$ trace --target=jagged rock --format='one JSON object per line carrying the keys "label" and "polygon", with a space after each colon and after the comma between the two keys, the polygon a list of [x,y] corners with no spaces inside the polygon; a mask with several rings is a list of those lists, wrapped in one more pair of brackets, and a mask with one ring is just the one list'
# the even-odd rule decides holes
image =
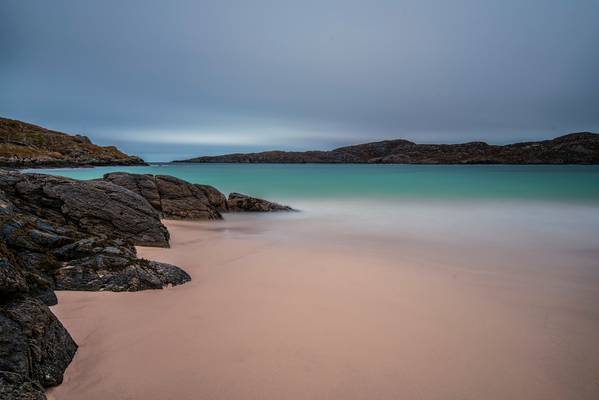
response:
{"label": "jagged rock", "polygon": [[209,185],[195,184],[194,186],[201,190],[202,190],[208,201],[217,211],[221,212],[225,212],[229,211],[228,208],[227,200],[226,196],[214,187]]}
{"label": "jagged rock", "polygon": [[162,208],[162,212],[165,218],[184,219],[222,219],[220,213],[211,205],[209,200],[203,190],[192,184],[174,177],[158,175],[155,179],[160,195]]}
{"label": "jagged rock", "polygon": [[40,300],[29,297],[17,297],[0,306],[0,371],[6,371],[16,373],[28,378],[35,382],[39,382],[43,386],[52,386],[61,383],[63,378],[63,373],[75,354],[77,346],[67,331],[58,320]]}
{"label": "jagged rock", "polygon": [[160,212],[162,211],[161,200],[155,180],[154,176],[150,174],[136,174],[121,172],[116,172],[103,175],[103,179],[105,180],[126,188],[144,197],[156,210]]}
{"label": "jagged rock", "polygon": [[136,257],[136,251],[134,247],[131,243],[121,239],[109,240],[93,236],[89,236],[82,239],[64,246],[56,249],[51,252],[58,260],[69,260],[82,258],[102,253],[117,255],[131,258]]}
{"label": "jagged rock", "polygon": [[223,219],[218,209],[222,207],[222,194],[212,187],[201,185],[195,185],[172,176],[131,174],[122,172],[104,174],[104,180],[124,187],[146,198],[162,217],[168,219]]}
{"label": "jagged rock", "polygon": [[[53,289],[70,290],[98,290],[131,291],[161,288],[168,285],[178,285],[190,280],[190,276],[176,266],[138,259],[132,242],[125,239],[109,239],[105,237],[94,236],[69,228],[64,228],[34,216],[22,213],[6,200],[5,214],[0,214],[0,237],[2,241],[0,248],[0,265],[11,263],[18,267],[18,273],[11,270],[1,271],[0,278],[6,282],[7,288],[22,286],[24,280],[29,294],[42,300],[49,305],[57,303]],[[9,205],[13,213],[8,213]]]}
{"label": "jagged rock", "polygon": [[[56,304],[54,289],[73,290],[100,290],[129,291],[160,288],[185,283],[192,278],[176,266],[136,258],[136,249],[131,240],[125,237],[111,239],[101,234],[97,236],[82,228],[79,203],[86,204],[85,199],[64,199],[54,192],[57,186],[66,186],[62,192],[70,193],[71,181],[34,175],[30,181],[10,173],[0,175],[0,183],[6,191],[0,190],[0,399],[45,399],[42,388],[58,384],[62,381],[63,372],[70,362],[78,346],[45,304]],[[143,202],[146,209],[152,209],[147,201],[131,191],[107,182],[94,182],[92,188],[111,186],[110,190],[99,192],[104,194],[105,207],[119,208],[109,202],[120,202],[122,192]],[[74,197],[98,194],[86,187]],[[39,215],[50,216],[50,221]]]}
{"label": "jagged rock", "polygon": [[287,211],[295,211],[291,207],[268,201],[263,199],[251,197],[240,193],[231,193],[227,201],[229,210],[232,212],[264,212]]}
{"label": "jagged rock", "polygon": [[24,376],[19,374],[6,371],[0,371],[0,399],[5,400],[44,400],[46,397],[43,389],[40,385]]}
{"label": "jagged rock", "polygon": [[160,289],[170,285],[177,285],[185,283],[191,280],[190,276],[183,270],[173,265],[140,259],[134,259],[105,254],[101,254],[71,261],[57,271],[55,277],[56,289],[95,291],[101,291],[105,290],[118,292],[125,291],[136,291],[150,289]]}
{"label": "jagged rock", "polygon": [[0,190],[4,191],[6,196],[16,206],[39,217],[56,223],[60,226],[66,225],[90,234],[129,239],[138,245],[168,247],[169,234],[160,221],[159,215],[145,198],[121,186],[103,181],[79,181],[62,177],[39,174],[23,174],[16,172],[0,171]]}
{"label": "jagged rock", "polygon": [[[36,270],[41,266],[35,259],[44,255],[20,248],[9,248],[14,242],[1,240],[0,245],[0,385],[0,398],[38,398],[39,385],[46,386],[56,385],[62,381],[62,374],[74,355],[77,346],[62,325],[50,311],[44,302],[51,304],[57,302],[52,287],[53,283],[45,278],[46,272]],[[17,219],[25,217],[16,213],[16,208],[12,207],[12,214],[0,213],[0,226],[6,222],[22,222]]]}
{"label": "jagged rock", "polygon": [[228,200],[220,191],[210,185],[193,184],[171,176],[158,176],[134,174],[122,172],[104,174],[104,180],[120,185],[145,197],[161,214],[164,218],[183,219],[222,219],[220,212],[257,212],[292,211],[293,208],[264,200],[237,193],[231,193]]}
{"label": "jagged rock", "polygon": [[0,166],[25,168],[40,167],[86,166],[103,165],[146,165],[141,158],[123,153],[113,146],[99,146],[92,143],[85,135],[71,135],[47,129],[20,121],[0,117]]}
{"label": "jagged rock", "polygon": [[24,276],[14,265],[14,261],[10,260],[13,258],[12,254],[9,255],[7,250],[4,244],[0,243],[0,299],[7,299],[17,294],[26,292],[28,288],[26,280]]}

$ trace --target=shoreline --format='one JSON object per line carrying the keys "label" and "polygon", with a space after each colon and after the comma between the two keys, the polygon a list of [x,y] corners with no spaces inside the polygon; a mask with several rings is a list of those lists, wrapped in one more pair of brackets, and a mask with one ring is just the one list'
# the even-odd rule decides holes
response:
{"label": "shoreline", "polygon": [[[384,242],[357,229],[339,236],[338,223],[304,218],[263,218],[259,216],[235,215],[219,222],[164,221],[171,233],[172,248],[139,248],[140,256],[179,265],[193,277],[191,283],[168,290],[118,294],[104,293],[58,292],[60,303],[52,308],[81,346],[61,385],[48,391],[51,399],[147,398],[277,399],[284,398],[439,398],[532,399],[593,398],[597,391],[592,377],[599,369],[599,354],[592,342],[598,327],[593,304],[597,297],[597,272],[580,263],[564,270],[557,261],[550,265],[527,265],[519,252],[508,250],[504,259],[484,266],[479,263],[500,248],[472,249],[465,255],[442,239],[399,241],[395,236]],[[518,259],[524,264],[506,268]],[[429,255],[431,245],[437,254]]]}

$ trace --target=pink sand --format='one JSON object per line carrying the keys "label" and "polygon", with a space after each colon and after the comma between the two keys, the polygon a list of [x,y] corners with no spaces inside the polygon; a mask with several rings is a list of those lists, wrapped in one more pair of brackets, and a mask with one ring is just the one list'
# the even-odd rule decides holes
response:
{"label": "pink sand", "polygon": [[171,249],[140,248],[141,256],[180,265],[192,275],[193,282],[174,288],[134,293],[97,293],[61,292],[54,311],[81,346],[61,385],[49,391],[52,400],[136,399],[344,399],[498,399],[599,399],[598,269],[583,263],[564,268],[561,261],[543,264],[535,254],[493,246],[483,248],[457,246],[449,241],[422,241],[392,235],[385,239],[328,222],[237,216],[219,223],[167,222],[173,240]]}

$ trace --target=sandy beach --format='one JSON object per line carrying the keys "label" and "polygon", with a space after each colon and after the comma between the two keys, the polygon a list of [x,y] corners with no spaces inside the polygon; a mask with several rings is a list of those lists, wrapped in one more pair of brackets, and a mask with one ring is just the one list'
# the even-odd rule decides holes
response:
{"label": "sandy beach", "polygon": [[[165,221],[172,237],[172,248],[138,248],[141,256],[179,265],[191,274],[193,282],[175,288],[133,293],[59,292],[59,304],[52,308],[80,346],[63,384],[48,391],[54,400],[87,399],[399,399],[597,399],[599,394],[599,275],[597,246],[579,222],[586,218],[592,230],[598,225],[584,208],[569,211],[562,216],[542,207],[506,212],[495,206],[475,207],[457,206],[450,214],[444,206],[397,210],[392,215],[377,207],[371,216],[348,211],[347,218],[306,213],[294,215],[229,215],[224,222],[195,222]],[[528,218],[516,224],[520,213]],[[437,214],[448,215],[441,222]]]}

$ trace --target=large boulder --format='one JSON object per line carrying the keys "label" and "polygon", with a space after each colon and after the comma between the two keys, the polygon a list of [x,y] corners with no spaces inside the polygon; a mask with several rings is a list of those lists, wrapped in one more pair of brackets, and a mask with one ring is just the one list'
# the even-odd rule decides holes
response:
{"label": "large boulder", "polygon": [[231,193],[228,198],[217,189],[209,185],[193,184],[172,176],[141,174],[134,174],[123,172],[104,174],[104,180],[121,186],[142,196],[159,212],[162,218],[171,219],[222,219],[222,212],[257,212],[294,211],[291,207],[238,193]]}
{"label": "large boulder", "polygon": [[236,193],[230,193],[227,203],[229,211],[234,212],[264,212],[287,211],[295,211],[291,207],[272,202],[262,199],[249,196],[244,194]]}
{"label": "large boulder", "polygon": [[62,382],[64,372],[78,347],[64,327],[41,300],[33,296],[29,286],[28,273],[22,269],[9,249],[1,242],[0,247],[0,399],[44,399],[42,387],[57,385]]}
{"label": "large boulder", "polygon": [[194,186],[202,191],[207,199],[210,205],[220,212],[225,212],[229,211],[226,196],[213,186],[201,184],[194,184]]}
{"label": "large boulder", "polygon": [[115,238],[126,238],[138,245],[168,247],[169,235],[167,229],[160,223],[160,216],[145,198],[121,186],[105,181],[80,181],[67,178],[40,174],[26,174],[15,172],[0,171],[0,190],[4,191],[7,198],[22,210],[61,225],[67,225],[87,233]]}
{"label": "large boulder", "polygon": [[136,291],[150,289],[160,289],[167,286],[183,284],[191,280],[190,276],[183,270],[173,265],[131,257],[119,253],[119,248],[105,248],[103,253],[97,254],[67,262],[63,267],[59,268],[54,276],[57,290],[112,291],[118,292],[125,291]]}
{"label": "large boulder", "polygon": [[[40,231],[25,216],[17,214],[12,219],[0,218],[0,236],[3,240],[0,247],[0,295],[16,293],[25,289],[31,295],[50,305],[56,304],[55,290],[89,290],[134,291],[149,289],[159,289],[167,286],[183,284],[191,279],[187,273],[175,266],[137,258],[136,250],[131,242],[121,239],[110,239],[80,234],[76,232],[64,232],[70,236],[60,236],[60,241],[50,240],[45,236],[52,237],[47,231]],[[19,269],[3,268],[9,264],[18,265]],[[30,238],[43,237],[40,245]]]}
{"label": "large boulder", "polygon": [[6,371],[19,374],[45,387],[61,384],[64,371],[72,359],[78,347],[60,322],[40,300],[28,296],[19,297],[0,305],[0,371]]}
{"label": "large boulder", "polygon": [[123,172],[117,172],[113,173],[109,173],[104,175],[103,179],[105,180],[126,188],[142,196],[151,204],[153,208],[160,212],[162,211],[161,200],[157,185],[156,184],[154,176],[150,174],[135,174]]}
{"label": "large boulder", "polygon": [[133,242],[125,238],[109,238],[104,235],[93,235],[83,232],[68,224],[63,226],[56,222],[48,221],[20,210],[0,190],[0,267],[13,264],[13,268],[0,268],[0,296],[7,296],[25,290],[28,294],[41,300],[48,305],[56,304],[55,289],[66,290],[95,290],[134,291],[148,289],[158,289],[166,286],[182,284],[190,280],[190,276],[178,267],[167,264],[138,259]]}
{"label": "large boulder", "polygon": [[215,207],[211,204],[206,192],[199,187],[183,180],[170,176],[165,176],[157,175],[155,178],[161,200],[162,212],[165,218],[182,219],[206,219],[211,220],[223,218]]}
{"label": "large boulder", "polygon": [[159,213],[162,218],[169,219],[183,219],[206,220],[223,219],[219,211],[226,211],[226,203],[224,195],[211,186],[193,184],[171,176],[140,174],[133,174],[122,172],[104,174],[104,180],[126,188],[144,197]]}

